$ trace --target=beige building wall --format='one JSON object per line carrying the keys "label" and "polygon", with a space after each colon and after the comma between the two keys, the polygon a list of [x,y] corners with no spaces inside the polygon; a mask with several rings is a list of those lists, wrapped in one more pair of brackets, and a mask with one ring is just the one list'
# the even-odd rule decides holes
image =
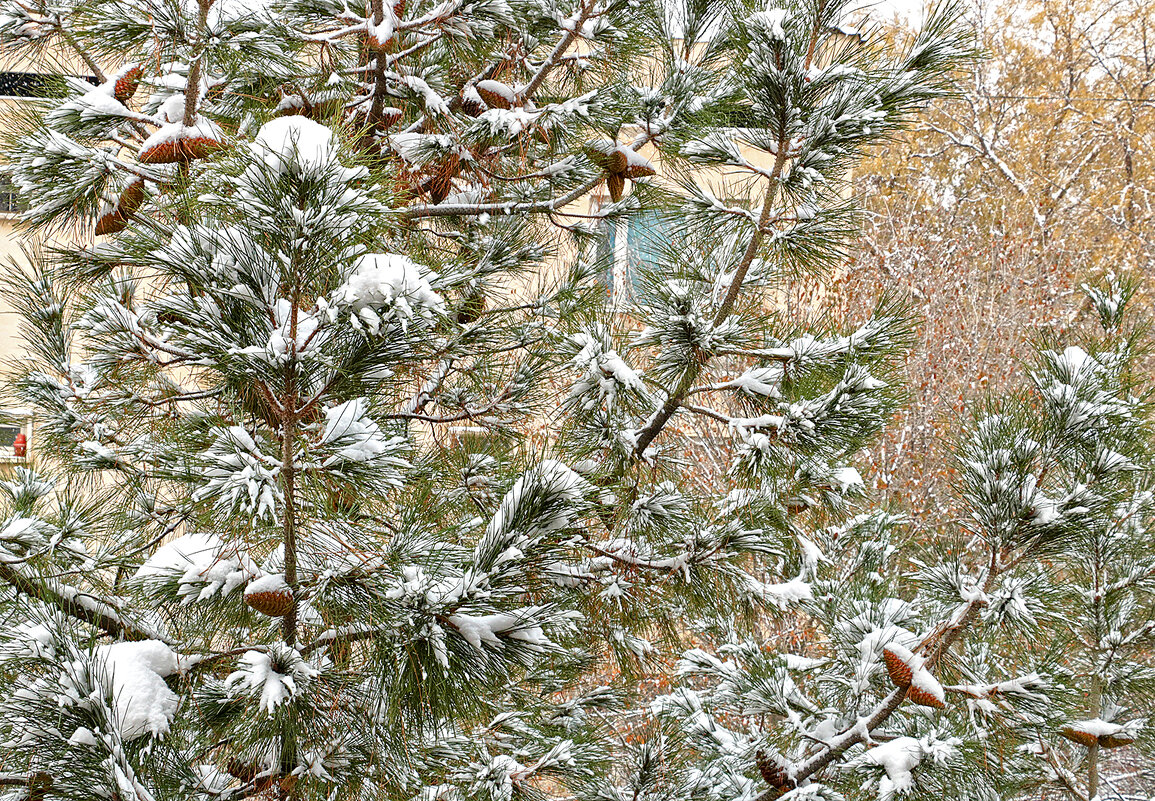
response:
{"label": "beige building wall", "polygon": [[[6,476],[10,471],[12,465],[24,461],[16,457],[16,434],[24,434],[25,445],[34,447],[34,434],[32,417],[27,411],[16,406],[11,400],[0,393],[0,477]],[[0,371],[6,372],[11,362],[20,359],[26,352],[20,333],[20,318],[6,300],[0,300]],[[10,257],[21,259],[12,214],[0,214],[0,269],[10,270]]]}
{"label": "beige building wall", "polygon": [[[20,351],[19,319],[15,310],[9,307],[7,301],[0,299],[0,359],[6,360]],[[10,268],[10,259],[23,260],[12,214],[0,213],[0,268],[7,272]]]}
{"label": "beige building wall", "polygon": [[[27,445],[34,443],[34,433],[31,415],[26,410],[16,407],[10,399],[0,393],[0,478],[9,473],[12,465],[22,462],[15,455],[15,433],[23,434]],[[0,371],[6,372],[12,362],[21,358],[26,352],[20,332],[20,317],[5,299],[0,299]],[[23,260],[15,226],[14,215],[3,211],[0,215],[0,268],[6,272],[11,268],[11,259]]]}
{"label": "beige building wall", "polygon": [[[14,466],[21,464],[25,460],[16,456],[14,447],[15,433],[24,434],[28,454],[34,453],[36,439],[33,419],[29,411],[16,405],[11,397],[0,391],[0,479],[10,474]],[[27,264],[22,245],[27,243],[26,236],[18,230],[14,190],[7,176],[0,173],[0,269],[7,273],[17,264]],[[28,353],[20,332],[21,318],[5,297],[0,299],[0,380],[8,373],[13,362],[21,360]],[[12,126],[14,114],[27,99],[16,96],[0,94],[0,125]],[[33,73],[37,72],[34,66],[24,62],[4,60],[5,72]]]}

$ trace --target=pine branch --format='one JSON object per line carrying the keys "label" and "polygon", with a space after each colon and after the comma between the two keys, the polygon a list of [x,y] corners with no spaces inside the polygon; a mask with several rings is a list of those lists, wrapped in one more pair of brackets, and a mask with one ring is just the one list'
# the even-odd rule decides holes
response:
{"label": "pine branch", "polygon": [[1051,771],[1063,787],[1075,801],[1092,801],[1094,797],[1089,795],[1081,790],[1073,774],[1061,764],[1050,746],[1044,742],[1040,736],[1038,743],[1041,750],[1039,756],[1047,762]]}
{"label": "pine branch", "polygon": [[[826,743],[826,749],[803,762],[791,775],[795,782],[801,783],[815,775],[839,759],[854,745],[868,742],[871,733],[886,722],[902,704],[906,697],[907,688],[896,688],[867,715]],[[938,627],[920,643],[919,648],[932,647],[923,664],[928,668],[933,667],[975,621],[979,611],[986,603],[986,594],[991,588],[997,574],[991,570],[984,582],[982,590],[964,604],[961,611]],[[755,801],[774,801],[780,792],[776,789],[771,789],[759,795]]]}
{"label": "pine branch", "polygon": [[[711,418],[728,425],[731,422],[732,418],[722,413],[706,407],[684,402],[680,405],[688,411]],[[715,389],[715,387],[702,387],[697,390],[691,390],[689,394],[694,394],[694,392]]]}
{"label": "pine branch", "polygon": [[218,388],[202,391],[180,391],[168,394],[161,394],[152,398],[146,398],[134,395],[133,400],[152,407],[158,407],[172,404],[219,397],[224,393],[224,388]]}
{"label": "pine branch", "polygon": [[[43,581],[27,577],[8,564],[0,563],[0,580],[5,581],[18,592],[58,609],[73,618],[98,628],[115,639],[137,640],[162,639],[157,633],[143,629],[123,618],[115,606],[75,589],[51,580]],[[90,601],[81,601],[82,597],[89,597]]]}
{"label": "pine branch", "polygon": [[424,205],[398,210],[398,215],[405,219],[415,219],[433,217],[493,215],[517,215],[556,211],[573,202],[593,189],[603,180],[603,176],[599,174],[576,187],[560,197],[547,201],[516,203],[445,204],[437,205]]}
{"label": "pine branch", "polygon": [[[383,119],[383,111],[388,90],[388,60],[379,49],[374,55],[373,92],[367,119],[372,130],[381,131]],[[383,23],[385,11],[383,0],[371,0],[370,9],[375,26]],[[364,46],[368,48],[371,37],[366,36]]]}
{"label": "pine branch", "polygon": [[[295,644],[296,638],[298,597],[297,554],[296,483],[296,462],[295,455],[298,418],[291,389],[295,383],[294,371],[291,363],[286,368],[286,383],[289,388],[283,400],[281,416],[281,479],[284,497],[284,509],[282,525],[282,541],[284,549],[284,580],[294,594],[290,610],[282,619],[283,640],[289,647]],[[294,304],[291,341],[296,342],[296,308]]]}
{"label": "pine branch", "polygon": [[815,56],[820,34],[820,23],[823,18],[823,14],[828,0],[819,0],[816,12],[816,23],[812,28],[811,35],[809,40],[803,68],[804,73],[808,73],[812,65]]}
{"label": "pine branch", "polygon": [[87,51],[86,49],[79,44],[73,35],[66,30],[62,21],[58,22],[58,29],[63,39],[80,57],[88,67],[99,82],[103,83],[106,79],[105,75],[98,64]]}
{"label": "pine branch", "polygon": [[32,17],[37,18],[38,24],[47,24],[55,28],[65,42],[82,60],[99,82],[103,83],[106,78],[101,68],[90,54],[66,28],[62,17],[57,14],[52,17],[46,17],[37,13],[34,9],[25,3],[18,0],[15,4]]}
{"label": "pine branch", "polygon": [[[779,184],[787,159],[785,142],[779,141],[778,151],[767,188],[758,223],[736,268],[734,276],[726,295],[714,318],[715,327],[719,326],[731,314],[750,266],[753,262],[766,233],[778,194]],[[643,459],[647,449],[683,403],[704,368],[707,356],[701,361],[695,361],[686,369],[677,387],[647,423],[637,437],[633,452],[634,459]]]}
{"label": "pine branch", "polygon": [[599,0],[582,0],[579,6],[573,22],[565,31],[554,48],[522,91],[522,95],[526,98],[531,98],[544,82],[554,67],[558,64],[561,57],[569,48],[576,39],[576,33],[589,18],[595,3]]}
{"label": "pine branch", "polygon": [[455,359],[451,357],[442,360],[435,369],[433,375],[429,377],[414,396],[407,400],[401,407],[401,413],[411,414],[423,412],[436,393],[440,388],[452,370]]}

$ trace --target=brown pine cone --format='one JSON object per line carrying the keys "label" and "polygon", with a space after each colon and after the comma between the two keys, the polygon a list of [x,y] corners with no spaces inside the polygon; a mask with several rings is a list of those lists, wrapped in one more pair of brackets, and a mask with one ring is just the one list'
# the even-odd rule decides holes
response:
{"label": "brown pine cone", "polygon": [[905,688],[910,686],[912,679],[912,670],[909,664],[888,646],[883,649],[882,658],[892,683],[898,688]]}
{"label": "brown pine cone", "polygon": [[133,66],[124,72],[115,82],[113,90],[114,97],[119,103],[124,103],[134,95],[138,87],[142,73],[142,69],[138,66]]}
{"label": "brown pine cone", "polygon": [[624,193],[625,179],[623,175],[619,173],[608,173],[606,177],[606,185],[612,200],[616,203],[621,200]]}
{"label": "brown pine cone", "polygon": [[759,749],[756,753],[756,765],[764,781],[772,788],[782,792],[788,791],[796,786],[788,771],[775,760],[770,757],[763,751]]}

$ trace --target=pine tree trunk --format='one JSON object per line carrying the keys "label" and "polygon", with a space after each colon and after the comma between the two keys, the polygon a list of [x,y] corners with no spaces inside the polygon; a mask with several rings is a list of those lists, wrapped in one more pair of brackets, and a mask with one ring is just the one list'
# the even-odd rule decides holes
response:
{"label": "pine tree trunk", "polygon": [[[365,37],[365,54],[373,59],[374,66],[372,74],[373,88],[372,100],[367,119],[369,130],[375,133],[380,133],[383,128],[382,122],[388,86],[388,62],[384,53],[372,46],[370,37]],[[373,0],[370,7],[372,22],[376,25],[380,25],[384,18],[384,0]],[[367,136],[363,139],[367,143],[372,142],[372,137]]]}
{"label": "pine tree trunk", "polygon": [[187,127],[195,125],[196,121],[203,57],[203,50],[207,33],[207,19],[212,0],[199,0],[199,7],[196,34],[196,40],[194,47],[197,51],[189,67],[186,83],[184,112],[182,124]]}
{"label": "pine tree trunk", "polygon": [[[1089,702],[1090,717],[1098,719],[1101,715],[1103,683],[1097,671],[1100,660],[1100,652],[1096,648],[1093,656]],[[1101,636],[1105,628],[1103,609],[1103,574],[1101,560],[1094,572],[1095,580],[1094,594],[1092,599],[1094,614],[1096,640],[1101,642]],[[1100,780],[1099,771],[1099,760],[1101,747],[1097,741],[1088,748],[1087,768],[1088,774],[1087,797],[1089,801],[1093,801],[1098,796]]]}
{"label": "pine tree trunk", "polygon": [[293,601],[290,611],[282,620],[283,638],[287,645],[295,645],[297,616],[297,561],[295,487],[296,470],[295,465],[295,445],[299,416],[296,392],[297,380],[295,363],[298,322],[298,291],[292,293],[292,309],[290,317],[290,349],[292,357],[285,368],[285,389],[282,403],[281,472],[284,491],[283,542],[284,552],[284,580],[292,591]]}
{"label": "pine tree trunk", "polygon": [[[295,645],[297,614],[297,580],[296,537],[294,444],[296,432],[295,408],[285,408],[284,413],[282,435],[282,476],[284,491],[283,542],[284,548],[284,580],[292,590],[294,598],[291,610],[283,619],[283,637],[286,644]],[[287,393],[286,400],[291,404],[290,398]]]}

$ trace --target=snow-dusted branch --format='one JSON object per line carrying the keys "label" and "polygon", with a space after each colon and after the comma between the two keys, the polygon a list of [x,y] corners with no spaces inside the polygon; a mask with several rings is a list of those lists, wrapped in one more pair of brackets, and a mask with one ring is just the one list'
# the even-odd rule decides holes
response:
{"label": "snow-dusted branch", "polygon": [[46,580],[26,575],[16,567],[0,562],[0,578],[18,592],[59,610],[71,617],[98,628],[109,636],[131,640],[161,639],[158,634],[126,619],[116,606],[75,588],[50,579]]}
{"label": "snow-dusted branch", "polygon": [[598,0],[582,0],[579,5],[577,14],[567,21],[565,29],[554,48],[538,68],[522,91],[523,97],[532,98],[558,63],[562,55],[571,47],[583,25],[590,16]]}
{"label": "snow-dusted branch", "polygon": [[427,204],[399,209],[396,213],[405,219],[416,219],[432,217],[468,216],[492,215],[494,216],[530,214],[556,211],[573,202],[592,190],[604,179],[599,175],[580,184],[561,196],[550,200],[525,202],[479,203]]}

